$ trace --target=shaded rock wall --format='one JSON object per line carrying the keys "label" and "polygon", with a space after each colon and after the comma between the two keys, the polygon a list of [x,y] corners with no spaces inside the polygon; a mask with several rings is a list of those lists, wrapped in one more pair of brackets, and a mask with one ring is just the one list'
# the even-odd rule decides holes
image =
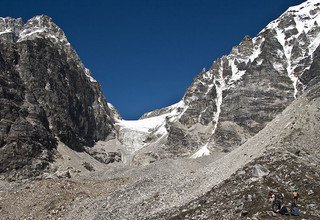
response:
{"label": "shaded rock wall", "polygon": [[[82,151],[84,146],[92,146],[96,141],[114,137],[114,117],[106,102],[99,85],[90,75],[89,70],[84,67],[79,58],[68,42],[63,32],[46,16],[38,16],[31,19],[24,25],[20,19],[5,18],[0,20],[0,67],[0,100],[1,104],[0,111],[0,154],[1,172],[19,169],[26,165],[34,166],[36,160],[46,163],[52,159],[53,150],[56,146],[56,137],[71,148],[77,151]],[[44,165],[39,165],[42,170]]]}

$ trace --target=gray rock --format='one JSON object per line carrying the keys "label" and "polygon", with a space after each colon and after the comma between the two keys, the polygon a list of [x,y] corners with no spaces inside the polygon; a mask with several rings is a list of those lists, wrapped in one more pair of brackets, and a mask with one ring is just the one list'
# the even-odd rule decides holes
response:
{"label": "gray rock", "polygon": [[307,209],[316,210],[318,206],[316,205],[318,204],[308,204],[306,207]]}
{"label": "gray rock", "polygon": [[267,211],[266,213],[271,217],[276,217],[278,215],[272,211]]}
{"label": "gray rock", "polygon": [[259,178],[260,178],[269,174],[271,172],[268,169],[263,166],[259,164],[255,164],[253,167],[252,172],[252,176]]}
{"label": "gray rock", "polygon": [[115,136],[114,121],[114,114],[109,108],[101,91],[99,84],[90,76],[90,72],[84,67],[76,53],[68,42],[62,30],[47,16],[36,16],[23,25],[21,19],[0,18],[0,30],[9,29],[13,31],[0,35],[0,144],[0,173],[14,172],[19,176],[33,176],[41,173],[53,159],[53,151],[57,145],[57,138],[71,148],[77,151],[82,151],[84,146],[92,146],[96,141]]}
{"label": "gray rock", "polygon": [[71,174],[70,174],[69,170],[65,170],[67,171],[59,171],[55,172],[55,176],[57,176],[59,178],[71,178]]}
{"label": "gray rock", "polygon": [[314,193],[315,192],[311,189],[312,190],[309,190],[307,194],[309,195],[313,195]]}

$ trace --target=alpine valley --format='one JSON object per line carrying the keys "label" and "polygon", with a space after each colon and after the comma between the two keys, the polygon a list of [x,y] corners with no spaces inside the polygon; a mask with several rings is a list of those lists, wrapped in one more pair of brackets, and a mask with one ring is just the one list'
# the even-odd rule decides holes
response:
{"label": "alpine valley", "polygon": [[226,55],[214,61],[209,71],[204,69],[196,76],[180,101],[173,105],[146,113],[138,120],[133,121],[123,120],[113,105],[107,102],[98,83],[84,65],[68,41],[64,33],[49,17],[44,15],[33,17],[25,23],[21,19],[9,18],[0,18],[0,219],[168,219],[278,219],[270,209],[268,192],[274,190],[282,192],[289,203],[291,189],[298,189],[300,196],[298,204],[302,214],[293,219],[320,219],[320,15],[320,0],[308,0],[300,5],[291,7],[252,38],[247,36]]}

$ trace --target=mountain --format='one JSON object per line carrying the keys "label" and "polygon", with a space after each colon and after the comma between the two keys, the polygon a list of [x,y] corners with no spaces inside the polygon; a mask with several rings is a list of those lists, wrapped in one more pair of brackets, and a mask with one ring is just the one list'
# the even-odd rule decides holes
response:
{"label": "mountain", "polygon": [[[318,205],[320,201],[319,149],[320,137],[320,27],[320,0],[309,0],[299,5],[290,8],[253,38],[246,36],[229,54],[216,60],[208,71],[203,69],[187,90],[181,101],[173,105],[144,114],[140,120],[132,121],[123,120],[113,106],[105,100],[97,83],[85,68],[59,28],[47,16],[38,16],[23,24],[20,19],[2,18],[0,25],[0,102],[0,172],[10,177],[0,181],[0,212],[3,219],[160,219],[264,219],[279,218],[270,209],[269,190],[284,192],[286,204],[292,201],[291,190],[298,189],[300,196],[297,202],[302,214],[296,219],[320,219]],[[12,182],[17,176],[25,179]],[[26,178],[38,175],[36,179]],[[60,171],[53,175],[51,171]]]}
{"label": "mountain", "polygon": [[[320,36],[320,30],[319,1],[307,1],[299,6],[291,7],[278,18],[270,23],[254,39],[247,36],[236,46],[232,50],[229,55],[224,56],[214,61],[211,68],[207,71],[203,69],[196,77],[180,102],[175,105],[144,114],[139,121],[132,122],[122,121],[118,123],[120,127],[120,140],[131,147],[130,133],[136,132],[132,127],[145,127],[142,135],[140,130],[139,139],[135,139],[135,156],[134,161],[139,164],[165,157],[197,157],[214,153],[218,151],[227,152],[231,151],[242,144],[255,135],[288,106],[294,100],[303,93],[311,79],[318,74],[308,76],[306,72],[315,60],[315,53],[319,50]],[[156,157],[151,157],[147,154],[151,151]]]}
{"label": "mountain", "polygon": [[70,45],[61,29],[47,16],[37,16],[23,23],[21,19],[0,18],[0,117],[0,173],[15,171],[17,175],[37,175],[39,171],[45,169],[52,160],[58,141],[77,151],[83,151],[85,146],[93,146],[96,141],[115,136],[114,121],[114,115],[108,106],[98,83],[92,78],[89,70],[84,67],[76,53]]}

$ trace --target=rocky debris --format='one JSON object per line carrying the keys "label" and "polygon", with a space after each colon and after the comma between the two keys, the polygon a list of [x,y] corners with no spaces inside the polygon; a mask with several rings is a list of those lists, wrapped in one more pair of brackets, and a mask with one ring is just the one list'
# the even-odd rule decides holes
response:
{"label": "rocky debris", "polygon": [[[300,195],[298,202],[299,207],[302,212],[300,219],[319,219],[320,213],[311,204],[319,204],[319,178],[318,165],[320,160],[318,152],[319,134],[320,125],[319,116],[320,96],[315,96],[320,86],[319,83],[308,88],[303,95],[289,106],[281,115],[274,120],[256,136],[250,139],[244,145],[251,146],[252,150],[261,144],[265,145],[264,154],[244,166],[223,182],[213,187],[209,192],[202,196],[200,196],[184,206],[161,212],[148,219],[236,219],[241,217],[242,211],[246,211],[246,218],[268,219],[269,217],[275,215],[270,211],[271,207],[268,195],[269,190],[276,191],[284,193],[285,204],[293,201],[291,188],[297,189]],[[299,156],[291,152],[294,146],[299,146],[300,153]],[[245,154],[241,148],[233,151],[229,155],[239,151],[239,160],[241,153]],[[261,170],[261,178],[252,178],[253,173],[260,173]],[[227,160],[228,156],[224,156],[223,160]]]}
{"label": "rocky debris", "polygon": [[271,211],[267,211],[266,213],[271,217],[277,217],[277,214],[275,212]]}
{"label": "rocky debris", "polygon": [[[220,157],[209,156],[196,159],[163,159],[145,166],[132,167],[134,166],[115,167],[111,165],[106,169],[100,171],[88,172],[88,176],[77,177],[73,175],[71,179],[61,179],[32,181],[36,185],[26,189],[24,184],[22,190],[15,194],[15,183],[5,183],[4,188],[0,180],[0,205],[3,209],[3,217],[9,219],[18,219],[27,216],[43,219],[42,214],[48,215],[51,210],[57,210],[63,205],[63,212],[58,212],[58,216],[52,218],[75,219],[173,219],[271,219],[268,213],[271,209],[268,194],[270,190],[275,190],[285,193],[285,202],[291,202],[291,188],[296,187],[300,195],[298,203],[303,215],[296,219],[318,219],[320,215],[317,209],[313,210],[309,204],[319,204],[320,176],[318,170],[319,159],[318,149],[320,125],[319,109],[320,97],[315,97],[320,85],[316,84],[307,89],[305,93],[295,101],[280,115],[276,118],[255,136],[238,148]],[[252,168],[258,164],[269,170],[269,174],[260,178],[252,178]],[[36,207],[30,211],[30,206],[34,205],[33,198],[41,192]],[[300,157],[291,152],[293,147],[301,150]],[[47,183],[53,184],[54,188],[47,187]],[[308,195],[309,189],[313,190],[314,194]],[[67,181],[71,186],[65,184],[60,181]],[[30,192],[29,189],[37,189]]]}
{"label": "rocky debris", "polygon": [[[1,215],[0,219],[16,220],[17,219],[46,219],[50,220],[63,219],[67,216],[74,207],[74,205],[83,201],[98,199],[107,196],[112,191],[126,184],[126,179],[109,179],[85,178],[81,179],[67,178],[56,178],[54,179],[42,179],[35,181],[31,181],[1,182],[0,180],[0,211]],[[86,211],[85,207],[82,211]]]}
{"label": "rocky debris", "polygon": [[90,71],[84,67],[75,51],[71,47],[61,29],[47,16],[36,16],[23,25],[22,19],[0,18],[0,109],[0,173],[10,173],[14,176],[31,176],[38,175],[41,170],[45,169],[52,160],[53,149],[57,146],[57,138],[71,148],[77,151],[83,151],[83,146],[92,146],[97,141],[115,137],[114,122],[114,114],[109,108],[102,93],[99,85],[90,75]]}
{"label": "rocky debris", "polygon": [[116,162],[121,162],[122,160],[122,156],[121,152],[105,152],[107,151],[103,148],[104,149],[94,148],[87,148],[86,151],[87,153],[100,162],[106,164],[108,164]]}
{"label": "rocky debris", "polygon": [[[320,101],[319,97],[310,99],[318,89],[320,84],[316,84],[308,89],[281,114],[271,122],[255,136],[238,148],[224,155],[220,158],[205,157],[194,160],[171,160],[163,159],[152,163],[147,166],[133,167],[121,173],[121,177],[129,176],[132,182],[121,189],[113,192],[104,199],[89,204],[89,210],[95,210],[95,212],[88,211],[82,218],[105,219],[226,219],[248,218],[265,219],[270,218],[266,211],[271,211],[268,195],[270,190],[276,190],[285,193],[286,202],[291,202],[291,188],[296,186],[300,194],[299,203],[302,211],[306,210],[305,205],[316,203],[320,199],[316,196],[318,193],[319,177],[317,165],[320,161],[317,153],[318,149],[320,125],[318,108]],[[259,178],[252,178],[253,167],[258,164],[270,173]],[[320,217],[316,211],[306,211],[302,217],[306,219],[316,219]],[[83,203],[68,216],[77,215],[85,205]],[[301,151],[300,156],[295,155],[290,150],[295,146]],[[310,188],[316,193],[306,198],[307,193]]]}
{"label": "rocky debris", "polygon": [[160,160],[160,156],[156,153],[152,152],[149,152],[145,153],[139,154],[133,158],[132,164],[135,165],[147,165],[151,163],[153,163],[159,160]]}
{"label": "rocky debris", "polygon": [[260,178],[269,174],[271,172],[268,169],[263,166],[259,164],[255,164],[253,167],[252,172],[252,176],[255,177]]}
{"label": "rocky debris", "polygon": [[71,174],[70,174],[69,170],[65,170],[67,171],[58,171],[55,173],[55,177],[56,176],[59,178],[71,178]]}
{"label": "rocky debris", "polygon": [[88,162],[84,162],[82,165],[89,171],[95,171],[94,167],[89,163]]}
{"label": "rocky debris", "polygon": [[[168,215],[160,214],[152,219],[236,219],[244,216],[249,218],[266,219],[270,216],[275,218],[279,215],[271,211],[271,207],[268,196],[268,192],[272,189],[285,193],[285,203],[291,202],[291,192],[287,190],[293,182],[299,185],[299,193],[302,195],[298,202],[299,208],[306,211],[299,219],[303,218],[308,219],[317,219],[320,217],[313,205],[307,205],[315,199],[319,202],[319,198],[315,198],[316,196],[307,195],[308,184],[302,181],[306,178],[305,174],[300,171],[298,180],[295,176],[290,176],[290,170],[298,170],[303,167],[309,174],[316,172],[316,167],[304,163],[293,158],[288,158],[284,161],[279,161],[281,153],[276,156],[268,156],[258,159],[259,163],[263,162],[272,172],[268,176],[257,181],[250,181],[250,177],[249,172],[239,175],[234,175],[228,180],[215,187],[205,195],[198,198],[191,202],[186,206],[180,208]],[[277,170],[278,164],[286,164],[289,170]],[[317,184],[318,178],[312,180],[312,184]],[[250,164],[244,168],[248,171],[250,170]],[[316,177],[313,175],[308,178],[310,180]],[[248,194],[253,195],[249,200],[247,196]],[[270,161],[267,163],[266,157]],[[206,201],[205,205],[201,201]]]}
{"label": "rocky debris", "polygon": [[308,195],[313,195],[314,193],[314,192],[311,188],[308,192]]}

